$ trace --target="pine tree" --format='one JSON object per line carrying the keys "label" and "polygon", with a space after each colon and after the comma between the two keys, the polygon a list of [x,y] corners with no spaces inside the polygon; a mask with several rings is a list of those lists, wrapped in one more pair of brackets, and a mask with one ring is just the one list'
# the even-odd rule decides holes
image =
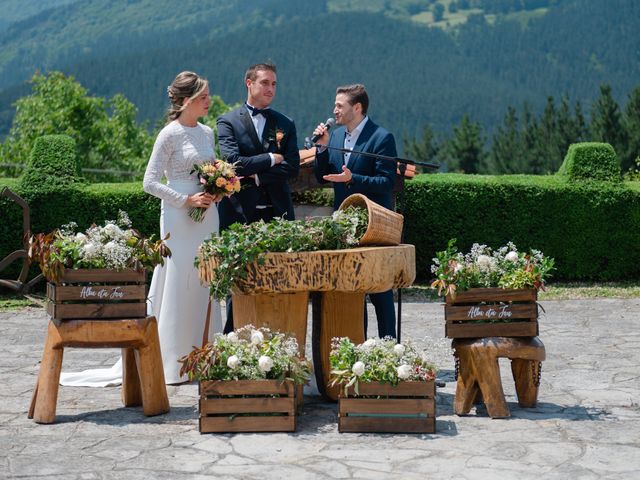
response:
{"label": "pine tree", "polygon": [[622,120],[619,106],[612,96],[612,90],[611,86],[605,84],[600,87],[601,96],[593,103],[591,110],[591,117],[590,132],[592,141],[596,141],[610,143],[614,148],[619,156],[627,150],[626,133],[622,125]]}
{"label": "pine tree", "polygon": [[525,159],[524,163],[527,167],[524,173],[533,174],[544,174],[544,160],[537,148],[538,142],[538,124],[532,112],[529,104],[526,101],[523,108],[522,149]]}
{"label": "pine tree", "polygon": [[561,164],[564,157],[564,150],[561,146],[559,128],[554,97],[549,96],[545,108],[538,124],[538,130],[536,138],[536,150],[540,156],[543,166],[543,171],[540,173],[555,173]]}
{"label": "pine tree", "polygon": [[629,94],[629,99],[626,106],[623,119],[623,123],[628,141],[626,151],[618,153],[622,159],[622,168],[624,172],[630,169],[640,169],[640,134],[640,85]]}
{"label": "pine tree", "polygon": [[462,119],[459,127],[454,127],[453,137],[451,138],[450,145],[451,149],[450,153],[453,158],[457,159],[458,167],[465,173],[478,173],[483,162],[485,154],[483,145],[484,141],[481,135],[481,127],[479,123],[472,122],[466,113]]}
{"label": "pine tree", "polygon": [[438,153],[439,147],[432,129],[431,125],[426,125],[424,128],[421,140],[405,138],[404,141],[404,150],[407,156],[412,159],[421,162],[434,162]]}
{"label": "pine tree", "polygon": [[518,128],[518,120],[516,112],[514,108],[509,106],[504,118],[503,123],[497,130],[493,137],[492,147],[488,159],[488,173],[497,174],[502,174],[523,173],[526,169],[526,165],[523,165],[524,156],[522,150],[522,143],[521,134]]}

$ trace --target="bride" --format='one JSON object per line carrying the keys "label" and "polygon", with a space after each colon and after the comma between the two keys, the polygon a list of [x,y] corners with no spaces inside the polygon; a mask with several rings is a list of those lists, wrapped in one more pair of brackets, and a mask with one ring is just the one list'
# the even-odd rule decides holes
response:
{"label": "bride", "polygon": [[[166,384],[187,382],[187,376],[181,377],[179,359],[201,344],[208,301],[208,289],[200,285],[198,273],[193,264],[199,244],[213,233],[218,233],[219,223],[217,210],[214,205],[219,199],[201,191],[196,174],[190,174],[194,164],[214,160],[215,140],[211,128],[198,122],[198,118],[206,116],[210,103],[208,81],[192,72],[185,71],[179,74],[168,88],[168,95],[171,103],[168,115],[168,122],[158,135],[144,176],[143,187],[146,192],[161,199],[160,231],[162,239],[169,233],[168,245],[172,253],[163,266],[157,266],[154,271],[148,297],[147,312],[158,320],[159,336]],[[62,373],[61,385],[84,386],[112,386],[122,383],[122,364],[120,359],[111,369],[95,369],[77,373]],[[213,301],[211,335],[222,330],[219,302]],[[206,207],[206,213],[201,223],[194,222],[188,214],[189,207]],[[167,184],[161,183],[163,177],[167,177]]]}

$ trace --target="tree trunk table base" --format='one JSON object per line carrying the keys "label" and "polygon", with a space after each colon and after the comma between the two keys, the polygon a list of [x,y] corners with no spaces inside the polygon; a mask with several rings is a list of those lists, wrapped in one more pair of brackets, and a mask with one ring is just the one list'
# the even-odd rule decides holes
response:
{"label": "tree trunk table base", "polygon": [[538,337],[523,338],[488,337],[472,339],[456,339],[451,343],[458,361],[457,384],[453,411],[458,415],[467,415],[472,406],[481,397],[491,418],[506,418],[511,415],[505,400],[501,379],[498,358],[510,358],[518,401],[521,407],[529,408],[536,407],[541,367],[541,362],[545,360],[545,347]]}
{"label": "tree trunk table base", "polygon": [[99,348],[122,348],[123,372],[122,399],[125,406],[130,407],[142,405],[144,415],[151,416],[169,412],[169,404],[165,382],[156,321],[155,317],[151,316],[140,319],[94,320],[76,320],[59,322],[49,321],[48,330],[37,383],[33,394],[28,416],[38,423],[49,424],[55,421],[57,399],[64,347]]}

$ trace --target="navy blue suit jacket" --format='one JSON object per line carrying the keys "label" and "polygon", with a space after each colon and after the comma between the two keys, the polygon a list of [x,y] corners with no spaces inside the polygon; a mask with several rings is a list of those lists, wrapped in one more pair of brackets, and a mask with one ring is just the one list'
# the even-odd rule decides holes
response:
{"label": "navy blue suit jacket", "polygon": [[[298,176],[300,162],[295,125],[293,121],[284,115],[273,110],[267,118],[263,134],[263,138],[259,139],[247,108],[244,105],[217,118],[218,137],[222,156],[230,163],[236,163],[236,171],[239,176],[248,177],[254,174],[258,175],[260,186],[256,186],[253,177],[241,180],[242,190],[235,194],[233,200],[226,198],[221,201],[218,207],[220,219],[220,228],[224,229],[236,222],[247,223],[253,216],[256,206],[260,204],[272,204],[275,216],[284,216],[289,220],[295,219],[288,179]],[[269,153],[281,153],[285,161],[272,167]],[[281,131],[284,135],[278,147],[276,137],[276,131]]]}
{"label": "navy blue suit jacket", "polygon": [[[378,154],[393,157],[397,156],[395,140],[392,134],[385,129],[377,125],[369,118],[364,127],[350,156],[349,162],[347,166],[352,172],[352,180],[347,186],[343,183],[333,183],[334,193],[334,209],[337,209],[345,198],[354,193],[360,193],[377,203],[389,209],[393,208],[392,192],[396,173],[396,162],[359,155],[358,151]],[[315,174],[319,182],[328,183],[322,177],[328,174],[342,173],[343,160],[344,156],[343,152],[326,149],[322,152],[316,154],[316,161]],[[341,126],[331,132],[328,145],[332,147],[343,148],[346,131],[345,127]]]}

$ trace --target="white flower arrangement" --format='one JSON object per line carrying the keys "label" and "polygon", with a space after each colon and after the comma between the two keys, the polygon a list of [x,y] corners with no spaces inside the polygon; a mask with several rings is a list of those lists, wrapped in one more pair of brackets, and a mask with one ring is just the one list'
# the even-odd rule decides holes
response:
{"label": "white flower arrangement", "polygon": [[486,245],[474,243],[469,254],[458,253],[454,239],[449,241],[447,249],[436,254],[430,271],[437,277],[431,287],[438,288],[438,295],[455,294],[457,290],[465,290],[469,288],[512,288],[517,289],[528,288],[543,289],[545,280],[549,277],[554,265],[554,260],[544,256],[539,250],[531,250],[527,253],[518,251],[517,247],[511,241],[504,246],[494,250]]}
{"label": "white flower arrangement", "polygon": [[250,324],[227,334],[216,334],[212,342],[201,348],[196,348],[189,354],[179,360],[182,364],[181,375],[187,375],[192,380],[257,380],[266,379],[291,380],[299,385],[308,382],[311,371],[311,364],[305,359],[301,358],[297,341],[294,337],[273,331],[267,328],[256,328]]}
{"label": "white flower arrangement", "polygon": [[353,386],[358,394],[358,382],[384,382],[396,385],[401,381],[428,381],[435,380],[437,368],[428,361],[428,351],[418,352],[410,340],[397,345],[395,339],[388,337],[383,339],[371,338],[356,346],[348,337],[332,338],[332,347],[330,355],[331,375],[331,385]]}
{"label": "white flower arrangement", "polygon": [[131,222],[126,212],[120,210],[117,221],[110,220],[105,222],[104,226],[93,225],[84,232],[76,232],[77,224],[72,222],[48,234],[36,234],[30,240],[30,258],[39,264],[48,280],[55,281],[60,278],[65,268],[115,269],[120,270],[127,268],[151,268],[164,262],[163,258],[172,255],[164,241],[153,242],[153,238],[147,239],[131,227]]}

